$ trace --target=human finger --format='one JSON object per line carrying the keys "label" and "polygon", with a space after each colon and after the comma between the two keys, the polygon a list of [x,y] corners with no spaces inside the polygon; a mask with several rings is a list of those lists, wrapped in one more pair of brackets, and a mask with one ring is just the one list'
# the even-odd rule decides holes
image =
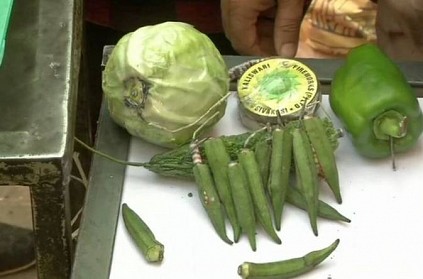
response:
{"label": "human finger", "polygon": [[304,0],[277,0],[278,3],[275,20],[274,33],[275,48],[278,54],[285,57],[294,57],[297,51],[298,46],[299,34],[304,11]]}
{"label": "human finger", "polygon": [[[267,44],[269,40],[262,41],[264,28],[263,27],[262,20],[272,22],[271,31],[273,33],[273,24],[272,20],[274,16],[274,11],[271,10],[276,6],[275,0],[221,0],[222,20],[224,26],[224,30],[227,37],[235,50],[241,54],[252,55],[266,56],[270,54],[274,55],[275,51],[269,52],[264,49],[274,49],[272,41],[272,47],[266,47],[263,49],[263,45]],[[263,37],[267,38],[267,35]]]}
{"label": "human finger", "polygon": [[257,34],[256,23],[259,12],[247,5],[242,5],[241,1],[221,0],[222,20],[225,34],[231,42],[232,46],[239,54],[250,55],[258,54],[259,50],[257,42]]}
{"label": "human finger", "polygon": [[257,45],[261,56],[273,56],[277,55],[276,51],[274,47],[274,38],[272,30],[273,30],[273,22],[259,20],[257,23]]}

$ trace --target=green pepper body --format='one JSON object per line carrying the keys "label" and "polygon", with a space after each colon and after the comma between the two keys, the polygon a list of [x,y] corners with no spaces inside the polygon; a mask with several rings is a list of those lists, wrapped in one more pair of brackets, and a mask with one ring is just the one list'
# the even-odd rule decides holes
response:
{"label": "green pepper body", "polygon": [[[423,116],[416,96],[402,72],[392,60],[375,45],[371,44],[365,44],[351,50],[347,56],[345,62],[336,72],[332,84],[332,89],[329,95],[330,106],[345,128],[350,135],[354,146],[359,153],[366,157],[375,158],[387,157],[391,155],[391,137],[395,152],[405,152],[415,145],[423,130]],[[398,135],[390,136],[380,132],[379,117],[389,111],[405,117],[401,126],[402,134],[395,130]],[[387,124],[389,130],[391,126]]]}

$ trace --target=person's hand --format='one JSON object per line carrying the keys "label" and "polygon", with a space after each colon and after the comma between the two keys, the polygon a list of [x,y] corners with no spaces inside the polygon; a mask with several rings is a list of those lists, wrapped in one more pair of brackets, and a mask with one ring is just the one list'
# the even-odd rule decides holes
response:
{"label": "person's hand", "polygon": [[307,0],[221,0],[222,23],[226,35],[235,50],[239,53],[245,55],[256,55],[261,56],[280,55],[286,57],[291,57],[295,56],[297,50],[301,23],[304,15],[304,6]]}
{"label": "person's hand", "polygon": [[400,1],[396,0],[379,0],[376,21],[376,28],[378,44],[391,58],[402,60],[423,60],[423,0],[404,0]]}

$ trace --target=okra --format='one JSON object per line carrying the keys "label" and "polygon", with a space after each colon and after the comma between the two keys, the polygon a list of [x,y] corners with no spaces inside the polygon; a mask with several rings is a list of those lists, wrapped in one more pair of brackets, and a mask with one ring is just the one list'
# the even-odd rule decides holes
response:
{"label": "okra", "polygon": [[[330,220],[339,221],[345,222],[350,224],[351,220],[343,215],[334,208],[328,204],[321,200],[318,200],[318,210],[317,215],[322,218]],[[307,210],[307,205],[305,200],[301,192],[295,187],[289,187],[287,192],[286,201],[292,205],[303,210]]]}
{"label": "okra", "polygon": [[296,178],[297,186],[302,193],[305,199],[310,222],[313,232],[316,236],[318,235],[317,222],[318,201],[319,185],[319,180],[317,170],[314,161],[314,157],[311,145],[305,131],[300,127],[293,129],[293,150],[295,165]]}
{"label": "okra", "polygon": [[271,213],[271,209],[267,198],[257,162],[255,158],[254,152],[248,149],[243,149],[240,153],[238,157],[239,162],[243,168],[246,175],[250,192],[252,196],[254,206],[257,218],[260,223],[263,227],[266,232],[276,243],[280,244],[282,242],[274,230]]}
{"label": "okra", "polygon": [[340,241],[338,239],[325,248],[307,253],[307,254],[302,257],[279,261],[264,263],[259,263],[245,262],[238,267],[238,274],[245,279],[272,279],[270,278],[285,279],[292,278],[311,271],[319,264],[329,257],[337,247]]}
{"label": "okra", "polygon": [[253,201],[248,186],[248,182],[244,171],[241,165],[237,162],[231,162],[228,167],[228,175],[233,196],[236,211],[241,228],[243,233],[247,235],[250,245],[253,251],[256,251],[256,223],[254,207]]}
{"label": "okra", "polygon": [[289,129],[284,130],[278,128],[273,131],[272,138],[270,168],[268,187],[269,194],[272,204],[275,222],[275,226],[278,231],[281,229],[281,222],[284,204],[288,187],[291,167],[292,141],[292,135]]}
{"label": "okra", "polygon": [[229,182],[228,173],[228,166],[231,160],[229,155],[226,150],[225,146],[221,138],[212,138],[204,141],[204,147],[206,159],[212,173],[217,192],[222,203],[226,213],[229,221],[233,229],[234,241],[237,242],[240,236],[240,226],[238,220]]}
{"label": "okra", "polygon": [[338,172],[335,157],[331,144],[326,134],[325,128],[322,121],[319,117],[314,117],[303,120],[303,123],[308,137],[310,141],[319,165],[320,167],[320,172],[323,176],[333,193],[337,202],[342,204],[342,199],[340,189]]}
{"label": "okra", "polygon": [[162,262],[164,255],[164,245],[159,242],[155,237],[151,230],[138,214],[136,214],[125,202],[122,206],[122,215],[124,222],[125,226],[131,237],[142,253],[148,262]]}
{"label": "okra", "polygon": [[262,140],[255,145],[255,151],[254,149],[256,159],[260,169],[260,174],[262,178],[263,183],[266,185],[268,181],[269,175],[270,166],[271,150],[271,146],[268,140]]}
{"label": "okra", "polygon": [[212,175],[208,165],[203,163],[198,163],[194,165],[193,170],[195,180],[198,186],[198,191],[199,195],[202,205],[205,209],[214,228],[217,233],[222,240],[229,244],[234,243],[226,236],[225,214],[215,187]]}

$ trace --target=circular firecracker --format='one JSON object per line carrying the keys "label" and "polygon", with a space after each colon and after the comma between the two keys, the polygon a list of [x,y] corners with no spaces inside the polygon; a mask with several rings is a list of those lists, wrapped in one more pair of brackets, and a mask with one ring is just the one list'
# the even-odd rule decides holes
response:
{"label": "circular firecracker", "polygon": [[302,116],[313,115],[318,108],[321,97],[319,82],[315,74],[309,67],[302,63],[293,59],[275,58],[269,58],[254,65],[244,72],[238,82],[238,86],[237,90],[240,103],[240,113],[242,122],[247,128],[256,129],[268,124],[277,124],[279,115],[282,121],[297,119]]}

